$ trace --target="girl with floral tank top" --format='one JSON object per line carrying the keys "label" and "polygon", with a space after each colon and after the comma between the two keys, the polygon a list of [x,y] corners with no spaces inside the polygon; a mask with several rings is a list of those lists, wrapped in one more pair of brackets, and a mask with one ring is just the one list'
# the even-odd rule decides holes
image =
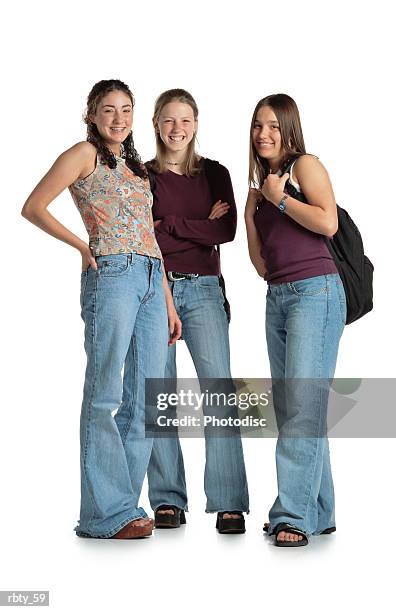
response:
{"label": "girl with floral tank top", "polygon": [[276,453],[278,495],[269,513],[269,522],[263,528],[275,538],[276,546],[302,546],[307,544],[309,535],[335,532],[334,493],[326,428],[329,382],[334,376],[339,343],[346,320],[346,303],[343,285],[323,237],[332,237],[337,230],[338,221],[335,199],[328,174],[317,158],[306,153],[298,109],[293,99],[283,93],[261,99],[255,108],[251,124],[249,182],[251,187],[246,204],[245,216],[251,261],[259,274],[267,281],[266,334],[272,381],[273,400],[279,432]]}
{"label": "girl with floral tank top", "polygon": [[[153,522],[138,504],[141,489],[151,454],[152,438],[145,437],[145,378],[163,378],[168,347],[181,336],[181,327],[163,271],[162,256],[156,241],[151,211],[152,199],[147,173],[134,147],[131,129],[134,99],[129,87],[119,80],[107,80],[96,83],[89,94],[85,121],[87,125],[87,141],[78,143],[60,156],[26,201],[22,211],[23,216],[48,233],[79,250],[82,256],[81,293],[81,312],[85,325],[85,345],[87,360],[80,425],[81,453],[81,504],[79,525],[75,528],[77,535],[85,537],[129,539],[152,535]],[[90,237],[88,245],[66,228],[49,213],[47,206],[68,186]],[[129,379],[130,396],[122,395],[123,383],[121,372]]]}

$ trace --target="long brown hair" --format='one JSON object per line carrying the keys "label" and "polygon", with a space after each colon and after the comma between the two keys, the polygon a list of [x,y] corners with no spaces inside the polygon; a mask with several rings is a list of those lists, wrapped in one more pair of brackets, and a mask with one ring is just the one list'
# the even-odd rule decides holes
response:
{"label": "long brown hair", "polygon": [[[135,103],[133,95],[127,84],[117,79],[98,81],[93,87],[88,95],[86,112],[84,116],[84,121],[87,126],[87,141],[92,143],[96,148],[101,161],[113,169],[117,167],[117,160],[113,152],[107,146],[100,134],[95,123],[91,123],[90,116],[95,114],[99,103],[107,94],[113,91],[121,91],[129,97],[133,109]],[[147,178],[147,173],[143,164],[134,146],[132,131],[122,143],[122,149],[126,164],[134,173],[142,178]]]}
{"label": "long brown hair", "polygon": [[253,140],[253,131],[258,111],[264,106],[268,106],[272,109],[278,120],[282,146],[284,153],[283,164],[292,157],[296,157],[306,154],[305,146],[300,119],[298,108],[294,100],[289,96],[285,94],[274,94],[265,97],[258,102],[253,113],[250,130],[249,159],[249,186],[261,188],[270,170],[268,161],[258,155]]}
{"label": "long brown hair", "polygon": [[[156,145],[156,157],[148,165],[155,171],[161,173],[169,169],[165,162],[166,158],[166,148],[161,138],[158,128],[157,128],[160,115],[165,105],[174,101],[183,103],[189,105],[193,111],[194,119],[198,120],[198,107],[193,97],[188,91],[179,88],[168,90],[160,94],[155,103],[153,122],[155,131]],[[200,158],[195,151],[196,133],[192,139],[188,146],[185,158],[181,166],[182,173],[188,176],[193,176],[201,172]]]}

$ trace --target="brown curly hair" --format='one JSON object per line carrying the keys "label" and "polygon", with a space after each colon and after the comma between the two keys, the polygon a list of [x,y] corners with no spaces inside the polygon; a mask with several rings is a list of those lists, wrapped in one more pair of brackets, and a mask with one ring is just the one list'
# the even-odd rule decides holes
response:
{"label": "brown curly hair", "polygon": [[[84,117],[84,121],[87,126],[87,141],[93,144],[96,148],[101,161],[113,169],[117,167],[117,160],[113,152],[107,146],[100,134],[95,123],[92,123],[89,117],[95,114],[98,105],[105,95],[113,91],[122,91],[129,97],[133,108],[135,103],[134,97],[128,86],[120,80],[116,79],[102,80],[94,85],[89,94],[87,100],[87,108]],[[134,146],[132,131],[123,142],[123,154],[126,164],[134,173],[142,178],[147,178],[147,173],[144,166]]]}

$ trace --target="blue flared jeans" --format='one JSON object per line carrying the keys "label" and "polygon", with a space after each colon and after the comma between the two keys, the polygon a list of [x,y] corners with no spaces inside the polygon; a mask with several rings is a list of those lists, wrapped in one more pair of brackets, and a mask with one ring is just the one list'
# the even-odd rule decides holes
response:
{"label": "blue flared jeans", "polygon": [[[115,534],[130,521],[148,516],[138,504],[141,489],[151,454],[152,438],[145,437],[145,378],[163,378],[167,355],[168,328],[166,306],[162,283],[161,260],[133,253],[97,257],[97,271],[91,268],[81,274],[81,312],[85,327],[85,346],[87,360],[80,425],[81,447],[81,505],[79,525],[75,528],[78,535],[108,538]],[[129,394],[123,397],[123,375],[129,378]]]}
{"label": "blue flared jeans", "polygon": [[[191,355],[199,379],[231,379],[228,322],[224,306],[224,297],[217,277],[209,275],[169,282],[175,305],[183,326],[182,334]],[[206,457],[204,479],[204,487],[207,501],[206,512],[217,512],[234,510],[249,512],[249,500],[242,445],[239,432],[232,435],[205,435]],[[150,503],[154,510],[162,505],[172,505],[188,510],[186,483],[182,452],[178,436],[155,438],[148,470],[149,493]],[[176,361],[176,345],[169,347],[165,376],[172,379],[177,378]]]}
{"label": "blue flared jeans", "polygon": [[338,274],[328,274],[286,283],[269,285],[267,295],[266,320],[266,335],[273,387],[273,397],[279,432],[276,450],[276,462],[278,486],[278,494],[269,514],[271,534],[278,523],[288,523],[310,534],[317,534],[327,528],[335,526],[334,492],[326,427],[329,389],[335,370],[339,343],[346,321],[346,303],[343,285]]}

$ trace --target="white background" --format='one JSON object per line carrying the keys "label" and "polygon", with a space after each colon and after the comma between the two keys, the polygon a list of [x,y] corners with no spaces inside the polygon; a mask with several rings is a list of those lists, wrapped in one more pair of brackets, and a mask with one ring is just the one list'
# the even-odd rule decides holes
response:
{"label": "white background", "polygon": [[[394,226],[394,79],[391,2],[256,2],[247,0],[235,6],[230,2],[94,2],[78,3],[70,0],[61,3],[23,2],[7,7],[1,43],[2,69],[1,119],[2,217],[2,418],[0,457],[2,474],[0,590],[50,589],[52,610],[133,610],[223,609],[229,612],[273,607],[281,610],[392,609],[394,572],[391,556],[394,543],[393,525],[396,500],[394,481],[394,439],[331,440],[337,503],[337,535],[311,539],[308,548],[278,550],[260,531],[275,494],[274,440],[246,440],[244,444],[251,501],[246,536],[220,537],[214,529],[215,516],[204,514],[202,440],[183,440],[191,510],[184,530],[159,532],[146,541],[81,541],[72,531],[78,517],[79,499],[78,427],[85,359],[79,305],[80,256],[77,252],[39,231],[20,217],[20,209],[33,187],[63,150],[86,137],[81,118],[88,92],[98,79],[119,77],[130,85],[136,96],[134,125],[135,143],[144,160],[155,154],[151,120],[155,97],[165,89],[179,87],[189,89],[198,102],[200,153],[221,161],[231,172],[239,213],[237,239],[222,249],[223,269],[233,313],[231,328],[232,369],[234,377],[268,377],[269,371],[264,332],[265,286],[248,261],[243,216],[247,187],[249,123],[256,101],[269,93],[286,92],[299,105],[307,150],[318,155],[329,171],[338,202],[349,210],[363,234],[366,251],[375,264],[375,310],[344,331],[336,374],[341,377],[394,377]],[[83,238],[86,231],[67,191],[52,204],[51,212]],[[180,376],[195,375],[185,347],[178,346]],[[378,415],[383,402],[393,398],[379,398],[372,415]],[[145,489],[142,502],[148,508]]]}

